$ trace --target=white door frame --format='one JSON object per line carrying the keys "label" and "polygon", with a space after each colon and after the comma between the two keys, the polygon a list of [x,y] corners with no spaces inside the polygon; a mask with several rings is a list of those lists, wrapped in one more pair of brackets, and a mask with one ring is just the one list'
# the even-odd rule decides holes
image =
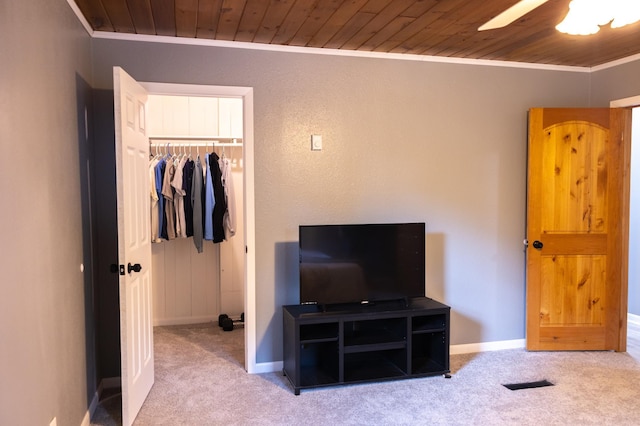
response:
{"label": "white door frame", "polygon": [[152,95],[197,96],[222,97],[238,97],[243,99],[243,154],[244,214],[245,256],[244,289],[244,297],[245,321],[244,325],[245,337],[245,370],[251,374],[257,373],[256,366],[256,334],[257,324],[256,320],[255,253],[255,206],[254,183],[254,146],[253,87],[220,86],[164,83],[139,82]]}
{"label": "white door frame", "polygon": [[610,108],[635,107],[636,107],[640,105],[640,95],[636,96],[615,100],[611,101],[610,104]]}

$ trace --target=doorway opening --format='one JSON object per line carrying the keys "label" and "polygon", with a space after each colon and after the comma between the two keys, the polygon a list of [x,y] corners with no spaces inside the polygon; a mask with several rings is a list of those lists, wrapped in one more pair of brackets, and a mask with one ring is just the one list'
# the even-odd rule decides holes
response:
{"label": "doorway opening", "polygon": [[241,163],[242,161],[243,224],[244,243],[242,248],[244,252],[244,267],[242,273],[244,284],[243,292],[245,320],[244,339],[244,368],[249,373],[254,373],[256,368],[256,354],[255,335],[256,331],[255,282],[255,240],[254,173],[253,107],[253,89],[245,87],[213,86],[182,84],[140,82],[150,96],[161,95],[181,97],[222,98],[231,98],[242,99],[242,126],[243,142]]}

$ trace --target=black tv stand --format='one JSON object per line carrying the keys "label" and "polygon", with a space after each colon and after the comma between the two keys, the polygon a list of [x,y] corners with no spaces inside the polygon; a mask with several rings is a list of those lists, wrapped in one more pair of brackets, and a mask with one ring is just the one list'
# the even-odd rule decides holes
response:
{"label": "black tv stand", "polygon": [[366,312],[383,311],[401,309],[405,309],[409,307],[409,301],[405,298],[400,299],[396,299],[376,301],[369,302],[365,301],[361,302],[332,304],[317,304],[322,312],[330,313],[343,312]]}
{"label": "black tv stand", "polygon": [[394,304],[377,303],[372,306],[352,305],[350,309],[324,311],[321,305],[289,305],[283,307],[284,343],[283,372],[288,378],[297,396],[302,389],[344,384],[449,374],[449,327],[450,307],[428,298],[413,298],[404,308]]}

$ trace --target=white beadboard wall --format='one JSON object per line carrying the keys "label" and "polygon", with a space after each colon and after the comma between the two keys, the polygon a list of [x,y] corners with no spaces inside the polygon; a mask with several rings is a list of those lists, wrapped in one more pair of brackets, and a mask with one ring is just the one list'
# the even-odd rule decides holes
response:
{"label": "white beadboard wall", "polygon": [[[236,235],[223,243],[215,244],[205,240],[203,253],[197,253],[192,238],[171,240],[152,245],[153,288],[153,325],[173,325],[205,322],[215,320],[221,312],[236,317],[244,310],[244,255],[242,147],[224,147],[224,153],[233,163],[233,177],[236,206]],[[148,127],[150,136],[203,137],[220,138],[225,137],[242,138],[242,99],[226,98],[150,95],[148,102]],[[203,160],[206,148],[199,148]],[[216,151],[220,155],[223,149],[218,147]]]}
{"label": "white beadboard wall", "polygon": [[217,318],[217,314],[220,310],[220,283],[219,260],[219,247],[210,242],[205,245],[203,253],[197,253],[191,237],[186,239],[178,239],[152,245],[153,300],[154,304],[153,309],[154,325],[169,325],[205,322]]}

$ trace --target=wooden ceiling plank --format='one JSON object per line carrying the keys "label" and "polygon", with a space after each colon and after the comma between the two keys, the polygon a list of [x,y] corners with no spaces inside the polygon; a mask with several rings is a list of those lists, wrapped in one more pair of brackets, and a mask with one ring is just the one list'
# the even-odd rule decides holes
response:
{"label": "wooden ceiling plank", "polygon": [[372,20],[370,21],[352,37],[347,42],[343,44],[342,49],[349,49],[356,50],[365,43],[365,42],[373,37],[395,19],[405,10],[415,2],[415,0],[397,0],[390,3],[376,14]]}
{"label": "wooden ceiling plank", "polygon": [[288,44],[294,37],[298,31],[312,12],[316,4],[316,0],[297,0],[278,29],[271,42],[273,44]]}
{"label": "wooden ceiling plank", "polygon": [[197,36],[198,14],[198,0],[175,0],[174,17],[175,15],[175,29],[177,37],[193,38]]}
{"label": "wooden ceiling plank", "polygon": [[[497,31],[477,31],[478,27],[501,11],[505,7],[504,0],[494,0],[483,5],[482,11],[478,11],[476,7],[470,2],[446,14],[443,18],[443,23],[449,20],[450,24],[439,28],[434,28],[434,35],[421,34],[419,38],[405,42],[402,47],[408,48],[405,53],[422,54],[437,56],[450,56],[470,58],[478,58],[479,54],[473,54],[469,51],[476,49],[476,41],[483,45],[492,44],[492,41],[485,41],[499,34],[501,38],[505,32],[515,32],[514,36],[506,36],[507,40],[517,39],[522,36],[517,27],[524,21],[530,20],[532,15],[527,14],[508,26]],[[450,51],[456,49],[452,46],[459,46],[465,50],[465,54],[459,55],[451,55]],[[540,15],[546,16],[549,12],[550,8],[542,7],[535,11]],[[557,6],[553,6],[553,13],[557,16]],[[538,30],[540,25],[534,25],[534,31]],[[548,21],[548,17],[545,17],[544,23]]]}
{"label": "wooden ceiling plank", "polygon": [[375,51],[388,52],[394,52],[402,44],[407,40],[415,36],[426,28],[438,21],[449,10],[460,3],[463,3],[463,0],[451,0],[444,5],[440,3],[435,3],[421,15],[418,17],[410,24],[381,44],[374,49]]}
{"label": "wooden ceiling plank", "polygon": [[127,0],[128,9],[135,27],[137,34],[143,34],[152,35],[156,34],[153,16],[151,8],[150,0]]}
{"label": "wooden ceiling plank", "polygon": [[557,39],[553,33],[548,38],[539,40],[526,47],[510,52],[505,56],[506,60],[517,60],[520,62],[531,61],[535,63],[552,63],[561,60],[564,65],[579,66],[587,66],[594,61],[593,52],[590,46],[585,45],[581,46],[570,43],[572,46],[568,48],[569,44],[564,41],[552,41]]}
{"label": "wooden ceiling plank", "polygon": [[221,12],[223,0],[203,0],[198,3],[196,34],[196,38],[215,39]]}
{"label": "wooden ceiling plank", "polygon": [[397,17],[388,24],[360,46],[357,50],[368,51],[372,51],[386,41],[395,34],[401,31],[415,20],[415,18],[409,17]]}
{"label": "wooden ceiling plank", "polygon": [[459,33],[468,27],[469,16],[473,16],[477,11],[477,5],[472,2],[467,2],[446,11],[441,18],[436,21],[414,36],[406,40],[393,51],[401,53],[421,54],[429,49],[432,49],[440,43],[444,41],[449,37]]}
{"label": "wooden ceiling plank", "polygon": [[216,35],[216,39],[230,41],[235,40],[235,38],[244,9],[247,0],[223,0],[223,2],[220,14]]}
{"label": "wooden ceiling plank", "polygon": [[498,51],[504,48],[512,50],[513,43],[520,39],[529,39],[544,30],[554,27],[562,18],[566,13],[564,7],[551,3],[551,7],[547,7],[550,2],[534,10],[536,12],[523,17],[507,27],[497,30],[481,31],[477,31],[469,38],[463,42],[453,39],[448,44],[447,48],[441,51],[458,57],[479,58],[483,57],[485,54]]}
{"label": "wooden ceiling plank", "polygon": [[243,42],[252,42],[261,23],[262,22],[268,7],[268,3],[262,0],[247,0],[236,35],[235,40]]}
{"label": "wooden ceiling plank", "polygon": [[[482,56],[484,52],[491,52],[511,43],[518,38],[512,36],[511,30],[507,32],[501,31],[497,32],[493,31],[465,31],[451,37],[451,39],[440,45],[437,54],[441,53],[447,56],[474,58]],[[539,32],[539,29],[534,27],[529,27],[518,30],[518,37],[528,37]]]}
{"label": "wooden ceiling plank", "polygon": [[524,43],[532,43],[541,38],[554,31],[553,29],[541,29],[543,30],[531,32],[527,34],[523,34],[523,38],[503,37],[493,42],[486,42],[476,48],[475,46],[468,52],[462,52],[458,49],[454,54],[459,55],[468,55],[466,56],[481,59],[485,59],[492,56],[504,54],[508,54],[516,50]]}
{"label": "wooden ceiling plank", "polygon": [[322,47],[333,49],[341,49],[345,43],[356,34],[376,16],[375,14],[369,13],[358,12]]}
{"label": "wooden ceiling plank", "polygon": [[438,4],[440,0],[419,0],[415,1],[413,5],[409,7],[403,12],[401,14],[402,17],[407,17],[416,19],[424,15],[428,11]]}
{"label": "wooden ceiling plank", "polygon": [[176,2],[180,2],[180,0],[151,0],[151,8],[156,34],[166,36],[177,36],[176,27],[176,16],[175,12],[176,6]]}
{"label": "wooden ceiling plank", "polygon": [[295,2],[295,0],[270,0],[268,8],[261,23],[259,28],[257,30],[253,41],[259,43],[270,43],[277,32],[280,26],[286,17],[289,11]]}
{"label": "wooden ceiling plank", "polygon": [[100,31],[113,32],[115,30],[103,5],[99,0],[75,0],[77,5],[85,18],[93,30]]}
{"label": "wooden ceiling plank", "polygon": [[315,7],[293,38],[289,44],[295,46],[306,46],[318,31],[320,31],[329,19],[338,9],[343,2],[343,0],[325,0],[323,1],[318,1]]}
{"label": "wooden ceiling plank", "polygon": [[[555,30],[549,29],[546,32],[530,42],[529,46],[520,44],[509,51],[502,54],[506,60],[516,60],[520,62],[527,61],[523,58],[531,58],[540,57],[555,58],[559,55],[555,52],[559,52],[562,57],[562,61],[564,65],[580,65],[581,61],[580,57],[584,57],[584,51],[588,54],[589,48],[585,51],[583,46],[577,44],[573,45],[571,51],[575,52],[575,55],[568,55],[566,48],[568,44],[574,44],[569,40],[564,40],[560,38]],[[583,36],[579,38],[574,36],[576,42],[580,43],[585,40]],[[486,60],[491,58],[494,54],[485,55]],[[546,63],[544,59],[538,63]]]}
{"label": "wooden ceiling plank", "polygon": [[116,32],[131,33],[137,33],[127,6],[126,0],[102,0],[102,3]]}
{"label": "wooden ceiling plank", "polygon": [[[389,7],[393,5],[393,3],[397,3],[397,0],[369,0],[359,11],[363,13],[368,13],[377,14],[381,13],[384,9]],[[415,0],[411,0],[411,2],[415,2]]]}
{"label": "wooden ceiling plank", "polygon": [[[371,51],[373,50],[388,51],[384,44],[395,46],[400,42],[395,38],[404,40],[407,36],[407,27],[420,17],[427,16],[427,12],[437,4],[439,0],[426,0],[424,1],[415,1],[413,5],[404,10],[397,18],[368,40],[359,48],[362,50]],[[414,24],[415,28],[418,26]]]}
{"label": "wooden ceiling plank", "polygon": [[367,0],[351,0],[349,1],[345,1],[341,7],[333,13],[321,30],[317,32],[309,42],[308,47],[324,47],[356,14],[367,2]]}

